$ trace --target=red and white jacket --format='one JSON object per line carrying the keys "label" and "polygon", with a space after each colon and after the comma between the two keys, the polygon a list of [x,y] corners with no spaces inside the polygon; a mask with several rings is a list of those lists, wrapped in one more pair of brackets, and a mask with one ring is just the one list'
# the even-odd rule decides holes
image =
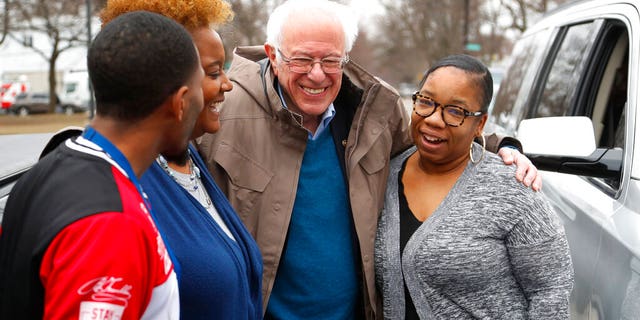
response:
{"label": "red and white jacket", "polygon": [[179,300],[176,276],[166,248],[139,192],[123,170],[94,144],[80,137],[66,142],[42,160],[19,181],[13,189],[5,211],[0,238],[0,318],[89,319],[179,319]]}

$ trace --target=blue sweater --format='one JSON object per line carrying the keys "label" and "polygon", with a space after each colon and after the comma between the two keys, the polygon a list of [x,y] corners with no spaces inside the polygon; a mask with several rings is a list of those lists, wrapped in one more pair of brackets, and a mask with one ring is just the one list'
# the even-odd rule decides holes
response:
{"label": "blue sweater", "polygon": [[359,283],[356,268],[356,254],[353,246],[354,236],[352,218],[344,178],[330,130],[325,130],[314,140],[308,140],[301,168],[293,211],[288,230],[287,242],[279,266],[272,293],[268,305],[266,318],[283,319],[354,319],[359,297]]}
{"label": "blue sweater", "polygon": [[257,245],[209,174],[204,163],[194,148],[190,145],[195,164],[200,169],[202,181],[214,205],[236,240],[230,239],[197,200],[179,185],[155,162],[142,177],[141,182],[150,200],[156,224],[169,250],[178,277],[181,319],[262,319],[261,292],[262,260]]}

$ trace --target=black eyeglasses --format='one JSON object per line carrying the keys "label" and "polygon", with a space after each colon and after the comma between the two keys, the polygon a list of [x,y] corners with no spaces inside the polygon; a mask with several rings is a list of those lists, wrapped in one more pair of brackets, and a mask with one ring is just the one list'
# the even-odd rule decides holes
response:
{"label": "black eyeglasses", "polygon": [[445,124],[455,127],[462,125],[466,117],[472,116],[475,117],[485,114],[481,111],[471,112],[461,107],[454,105],[443,105],[434,101],[433,99],[416,92],[412,96],[414,107],[413,109],[416,114],[424,118],[429,117],[434,114],[437,108],[441,106],[441,116]]}
{"label": "black eyeglasses", "polygon": [[284,63],[288,65],[290,71],[295,73],[304,74],[308,73],[312,70],[314,63],[319,63],[323,72],[329,74],[342,72],[344,66],[349,60],[348,56],[341,58],[325,58],[320,60],[316,60],[311,58],[303,57],[294,57],[290,58],[285,56],[278,48],[277,53],[281,58]]}

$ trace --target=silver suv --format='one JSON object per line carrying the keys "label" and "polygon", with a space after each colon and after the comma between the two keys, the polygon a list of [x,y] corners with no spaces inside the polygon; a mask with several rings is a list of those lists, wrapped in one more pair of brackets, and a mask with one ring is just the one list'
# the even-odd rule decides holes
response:
{"label": "silver suv", "polygon": [[27,93],[21,93],[16,96],[16,100],[9,108],[9,112],[11,112],[23,116],[30,114],[39,113],[44,113],[48,112],[49,108],[49,93],[45,92],[41,92]]}
{"label": "silver suv", "polygon": [[487,130],[514,135],[522,141],[524,150],[543,172],[545,196],[551,201],[565,226],[575,270],[575,284],[571,299],[571,319],[640,319],[640,107],[640,1],[589,0],[572,2],[549,13],[525,32],[513,49],[510,66],[497,94]]}

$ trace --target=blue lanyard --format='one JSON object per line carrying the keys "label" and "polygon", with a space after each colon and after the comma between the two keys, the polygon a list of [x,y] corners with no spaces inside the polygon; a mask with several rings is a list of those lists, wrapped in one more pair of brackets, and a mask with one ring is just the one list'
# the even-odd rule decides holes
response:
{"label": "blue lanyard", "polygon": [[139,181],[126,157],[107,139],[96,130],[90,126],[87,125],[82,136],[86,139],[101,147],[103,151],[125,171],[128,177],[137,190],[144,201],[146,207],[149,212],[151,211],[151,207]]}

